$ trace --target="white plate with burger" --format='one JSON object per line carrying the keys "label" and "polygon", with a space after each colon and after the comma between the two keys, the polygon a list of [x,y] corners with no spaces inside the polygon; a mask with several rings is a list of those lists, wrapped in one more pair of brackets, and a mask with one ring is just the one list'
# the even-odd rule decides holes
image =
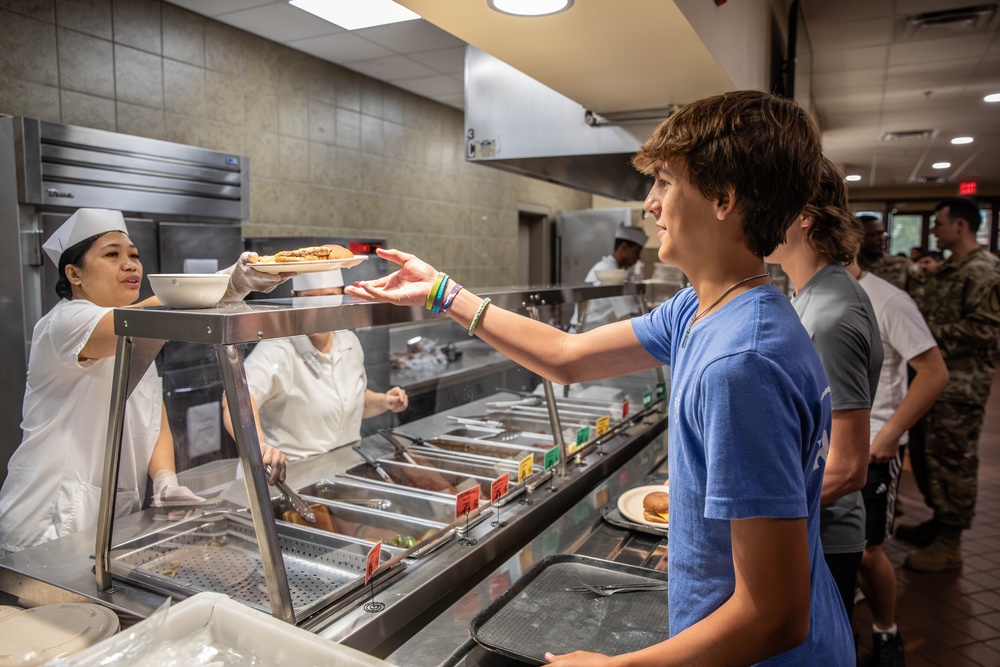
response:
{"label": "white plate with burger", "polygon": [[[619,510],[624,517],[636,523],[655,527],[664,528],[668,525],[669,517],[669,489],[667,484],[658,484],[633,488],[621,494],[617,504]],[[651,494],[659,494],[654,496],[647,498]]]}
{"label": "white plate with burger", "polygon": [[272,255],[261,256],[256,263],[250,265],[257,271],[274,274],[288,272],[303,273],[328,271],[351,268],[368,259],[368,255],[354,255],[347,249],[334,243],[321,246],[312,246],[286,251],[280,251]]}

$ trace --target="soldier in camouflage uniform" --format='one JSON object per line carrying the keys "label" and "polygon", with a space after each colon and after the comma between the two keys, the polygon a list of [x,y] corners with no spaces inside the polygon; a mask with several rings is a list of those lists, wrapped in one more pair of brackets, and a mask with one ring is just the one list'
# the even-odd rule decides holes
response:
{"label": "soldier in camouflage uniform", "polygon": [[948,384],[926,416],[926,439],[924,443],[911,443],[911,460],[915,477],[927,504],[934,512],[933,519],[918,526],[900,526],[896,535],[901,539],[926,546],[908,555],[904,564],[911,569],[934,572],[960,568],[962,564],[961,532],[971,526],[976,504],[978,463],[977,444],[1000,345],[1000,260],[975,241],[981,220],[977,204],[969,198],[954,198],[943,202],[935,209],[935,222],[931,231],[937,238],[939,247],[951,251],[951,255],[927,282],[920,307],[943,355],[950,374]]}
{"label": "soldier in camouflage uniform", "polygon": [[907,291],[910,272],[912,264],[908,259],[890,254],[886,250],[887,233],[885,225],[876,217],[869,215],[861,215],[857,217],[864,225],[864,236],[858,257],[858,261],[861,267],[870,273],[879,277],[900,289]]}

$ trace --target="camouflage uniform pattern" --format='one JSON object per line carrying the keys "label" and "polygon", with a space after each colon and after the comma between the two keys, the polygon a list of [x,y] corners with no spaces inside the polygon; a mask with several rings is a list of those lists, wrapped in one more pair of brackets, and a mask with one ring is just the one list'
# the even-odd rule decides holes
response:
{"label": "camouflage uniform pattern", "polygon": [[906,291],[912,263],[906,258],[886,253],[873,262],[863,261],[860,255],[858,259],[863,269],[885,280],[899,289]]}
{"label": "camouflage uniform pattern", "polygon": [[923,296],[917,301],[944,358],[950,374],[948,384],[925,417],[926,443],[911,442],[911,459],[918,485],[940,522],[945,525],[970,528],[974,514],[977,488],[978,458],[977,445],[1000,346],[1000,260],[980,246],[957,262],[951,257],[925,282]]}

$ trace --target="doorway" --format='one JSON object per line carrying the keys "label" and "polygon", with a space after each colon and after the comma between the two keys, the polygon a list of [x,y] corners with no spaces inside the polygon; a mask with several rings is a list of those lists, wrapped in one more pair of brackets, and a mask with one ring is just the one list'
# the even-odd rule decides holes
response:
{"label": "doorway", "polygon": [[549,217],[547,213],[524,210],[519,210],[518,219],[518,250],[517,281],[519,285],[530,285],[535,286],[549,284],[551,280]]}

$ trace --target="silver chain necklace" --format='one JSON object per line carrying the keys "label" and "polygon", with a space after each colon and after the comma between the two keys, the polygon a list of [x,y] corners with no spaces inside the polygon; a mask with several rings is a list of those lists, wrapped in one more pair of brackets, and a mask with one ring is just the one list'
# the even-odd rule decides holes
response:
{"label": "silver chain necklace", "polygon": [[701,312],[697,312],[689,323],[681,347],[685,346],[694,323],[705,317],[710,312],[729,294],[739,286],[748,282],[762,278],[769,277],[769,273],[766,272],[761,274],[748,277],[738,281],[726,289],[722,293],[714,302]]}

